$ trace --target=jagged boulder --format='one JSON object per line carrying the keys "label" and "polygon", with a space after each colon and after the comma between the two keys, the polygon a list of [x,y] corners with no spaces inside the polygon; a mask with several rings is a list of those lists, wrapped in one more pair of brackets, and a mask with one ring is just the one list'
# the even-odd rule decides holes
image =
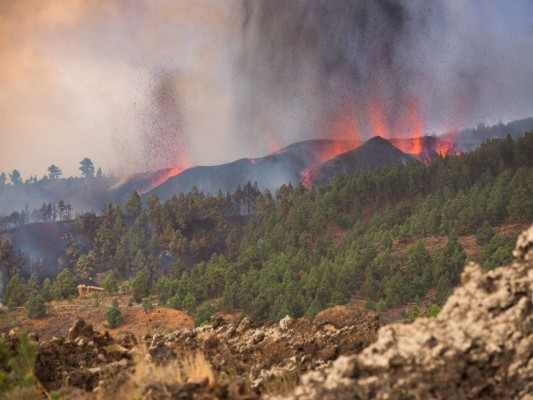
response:
{"label": "jagged boulder", "polygon": [[331,325],[322,326],[305,318],[295,319],[286,317],[277,324],[258,325],[246,317],[240,322],[226,320],[219,316],[213,318],[213,323],[193,330],[187,329],[176,331],[170,334],[143,338],[143,342],[148,349],[151,361],[163,365],[191,352],[199,351],[205,355],[217,375],[219,383],[231,385],[238,376],[245,379],[250,385],[256,395],[261,394],[278,384],[287,380],[297,382],[301,373],[333,360],[343,354],[352,354],[357,353],[374,341],[379,326],[374,314],[361,310],[357,315],[357,324],[336,328]]}
{"label": "jagged boulder", "polygon": [[361,308],[339,305],[324,310],[318,313],[313,321],[318,325],[323,326],[323,325],[330,324],[337,328],[342,328],[348,326],[355,326],[359,324],[374,320],[377,327],[379,323],[379,318],[377,313],[370,312]]}
{"label": "jagged boulder", "polygon": [[118,343],[111,337],[107,331],[103,333],[95,332],[92,327],[79,317],[68,331],[66,339],[62,337],[55,337],[48,341],[39,342],[38,351],[35,368],[35,373],[40,382],[49,390],[56,390],[65,385],[79,388],[88,391],[93,390],[98,383],[104,369],[109,369],[108,366],[113,365],[113,373],[126,369],[133,364],[132,356],[129,350]]}
{"label": "jagged boulder", "polygon": [[382,327],[379,332],[377,341],[358,355],[338,358],[330,367],[304,375],[301,383],[288,398],[293,399],[522,399],[531,399],[533,395],[533,226],[520,236],[514,254],[516,258],[512,265],[488,271],[473,263],[466,266],[462,276],[462,286],[454,291],[436,319],[421,318],[410,324],[394,324]]}

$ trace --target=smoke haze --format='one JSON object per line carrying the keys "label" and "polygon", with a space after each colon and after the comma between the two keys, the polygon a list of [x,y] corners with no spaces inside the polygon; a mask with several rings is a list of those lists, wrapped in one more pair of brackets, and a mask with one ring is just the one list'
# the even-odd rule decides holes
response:
{"label": "smoke haze", "polygon": [[41,176],[52,162],[68,175],[75,174],[80,160],[87,156],[106,171],[121,174],[164,167],[222,163],[244,156],[261,155],[298,140],[333,137],[349,139],[351,135],[370,137],[383,128],[389,135],[410,136],[418,132],[443,131],[484,122],[504,121],[533,115],[533,2],[526,0],[423,1],[363,0],[183,0],[175,1],[1,0],[0,13],[0,172],[18,168],[26,179],[31,173]]}

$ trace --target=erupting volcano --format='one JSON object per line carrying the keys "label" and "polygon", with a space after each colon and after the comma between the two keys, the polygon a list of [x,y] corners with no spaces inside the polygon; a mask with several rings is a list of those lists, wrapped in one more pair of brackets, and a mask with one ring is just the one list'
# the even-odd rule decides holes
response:
{"label": "erupting volcano", "polygon": [[[403,113],[394,121],[388,121],[382,105],[376,99],[369,104],[368,111],[371,137],[377,136],[385,139],[402,152],[426,163],[439,156],[443,157],[451,153],[461,152],[456,147],[451,134],[446,135],[446,140],[431,136],[424,136],[424,123],[420,114],[419,103],[418,99],[414,98],[407,105]],[[334,141],[335,145],[318,154],[309,167],[303,170],[301,174],[301,182],[307,187],[312,186],[322,164],[334,159],[338,156],[357,148],[363,143],[354,110],[350,109],[339,113],[334,117],[329,136]],[[338,140],[342,138],[348,138],[348,140]]]}
{"label": "erupting volcano", "polygon": [[309,167],[305,168],[301,173],[301,182],[307,187],[311,187],[318,167],[325,162],[334,158],[341,154],[354,149],[361,145],[362,141],[360,138],[357,122],[352,113],[347,110],[338,114],[333,120],[332,126],[329,137],[333,142],[333,146],[329,147],[318,154],[316,158]]}
{"label": "erupting volcano", "polygon": [[169,179],[181,173],[184,169],[179,167],[175,167],[167,169],[157,171],[149,182],[147,186],[143,188],[138,190],[139,194],[143,194],[148,192],[164,183]]}

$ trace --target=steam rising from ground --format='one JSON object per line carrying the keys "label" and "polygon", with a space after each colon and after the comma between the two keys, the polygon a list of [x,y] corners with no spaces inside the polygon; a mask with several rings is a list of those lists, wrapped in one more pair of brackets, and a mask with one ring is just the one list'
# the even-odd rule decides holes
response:
{"label": "steam rising from ground", "polygon": [[300,139],[335,137],[341,139],[372,136],[379,125],[395,136],[411,136],[417,131],[440,131],[484,122],[493,122],[533,115],[533,2],[526,0],[507,2],[496,0],[401,1],[387,0],[219,0],[105,1],[75,0],[69,1],[5,0],[0,5],[0,172],[19,168],[25,177],[35,173],[42,175],[51,163],[61,166],[66,174],[77,174],[77,163],[87,155],[109,172],[125,173],[149,169],[219,163],[243,156],[261,155]]}

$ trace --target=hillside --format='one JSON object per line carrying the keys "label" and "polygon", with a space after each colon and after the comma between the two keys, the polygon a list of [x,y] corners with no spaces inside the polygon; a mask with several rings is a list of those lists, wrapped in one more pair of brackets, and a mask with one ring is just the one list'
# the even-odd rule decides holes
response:
{"label": "hillside", "polygon": [[[531,169],[532,133],[518,140],[488,141],[472,153],[436,159],[428,165],[418,162],[337,176],[333,181],[318,188],[284,185],[276,193],[262,192],[250,185],[229,195],[208,196],[196,190],[163,202],[153,195],[144,206],[138,194],[132,195],[125,205],[108,205],[101,217],[91,212],[78,216],[62,241],[66,248],[59,264],[64,269],[57,278],[46,282],[38,272],[39,256],[32,253],[30,260],[19,257],[11,244],[3,241],[0,251],[5,285],[4,302],[15,307],[25,303],[28,293],[42,293],[47,300],[68,298],[74,292],[76,283],[94,282],[102,284],[109,277],[126,286],[136,301],[152,296],[162,305],[196,314],[208,301],[224,312],[240,311],[256,320],[278,320],[287,314],[296,317],[312,317],[329,306],[347,304],[352,298],[365,300],[365,307],[382,311],[401,309],[412,303],[440,306],[458,283],[463,264],[472,247],[480,253],[479,261],[488,269],[509,261],[511,242],[496,227],[525,224],[532,220]],[[25,238],[39,238],[40,224],[36,235],[18,233],[17,247],[22,247]],[[402,154],[386,142],[377,141],[378,148],[384,146],[395,155]],[[40,265],[47,271],[57,267],[57,258],[53,265]],[[433,237],[440,237],[438,247],[431,241]],[[465,236],[471,237],[467,243],[460,240]]]}
{"label": "hillside", "polygon": [[[247,182],[256,183],[261,190],[268,189],[272,191],[284,184],[297,185],[300,181],[309,186],[320,165],[325,163],[323,177],[318,180],[323,184],[336,173],[353,171],[358,168],[371,168],[393,164],[398,156],[391,153],[385,157],[376,154],[377,147],[367,155],[355,153],[353,161],[351,155],[343,156],[339,162],[331,160],[343,153],[350,153],[361,145],[363,141],[329,140],[309,140],[292,144],[261,158],[245,158],[224,164],[212,166],[198,166],[188,169],[170,168],[153,171],[144,171],[122,179],[114,177],[45,179],[13,185],[0,182],[0,216],[23,211],[29,213],[24,218],[36,220],[31,211],[49,203],[56,204],[62,200],[72,206],[74,213],[89,211],[100,212],[109,203],[124,203],[134,190],[144,195],[144,201],[153,193],[163,200],[188,192],[195,186],[205,193],[216,194],[220,188],[224,195],[244,186]],[[533,127],[533,118],[490,126],[480,125],[476,128],[445,134],[440,137],[428,136],[417,138],[393,138],[387,140],[395,147],[420,161],[428,162],[441,155],[473,151],[485,140],[491,138],[505,138],[509,133],[515,140]],[[20,224],[19,216],[11,225]],[[405,162],[409,157],[402,156],[400,161]]]}
{"label": "hillside", "polygon": [[403,152],[389,142],[385,139],[380,137],[374,137],[355,149],[341,154],[317,167],[313,174],[313,183],[318,184],[323,184],[329,182],[336,174],[352,174],[357,171],[370,171],[379,168],[391,166],[399,163],[405,165],[415,160],[415,158]]}
{"label": "hillside", "polygon": [[138,336],[127,333],[116,335],[96,331],[82,319],[78,318],[64,337],[41,340],[34,334],[19,337],[16,330],[4,335],[0,347],[6,354],[6,347],[21,356],[22,349],[35,348],[34,370],[25,378],[36,387],[18,386],[17,373],[11,375],[11,393],[26,396],[53,392],[57,397],[85,399],[110,398],[124,399],[139,395],[146,399],[194,398],[217,399],[365,399],[384,398],[401,399],[408,395],[414,398],[505,398],[528,399],[533,389],[533,371],[531,367],[533,324],[530,311],[533,306],[533,226],[520,236],[513,254],[515,259],[511,265],[486,271],[476,264],[469,263],[462,274],[461,283],[436,317],[419,318],[410,324],[395,324],[383,326],[376,332],[378,325],[374,314],[340,307],[322,311],[313,321],[285,317],[277,324],[259,325],[247,318],[239,321],[219,315],[212,318],[210,324],[195,329],[179,328],[170,333]]}

